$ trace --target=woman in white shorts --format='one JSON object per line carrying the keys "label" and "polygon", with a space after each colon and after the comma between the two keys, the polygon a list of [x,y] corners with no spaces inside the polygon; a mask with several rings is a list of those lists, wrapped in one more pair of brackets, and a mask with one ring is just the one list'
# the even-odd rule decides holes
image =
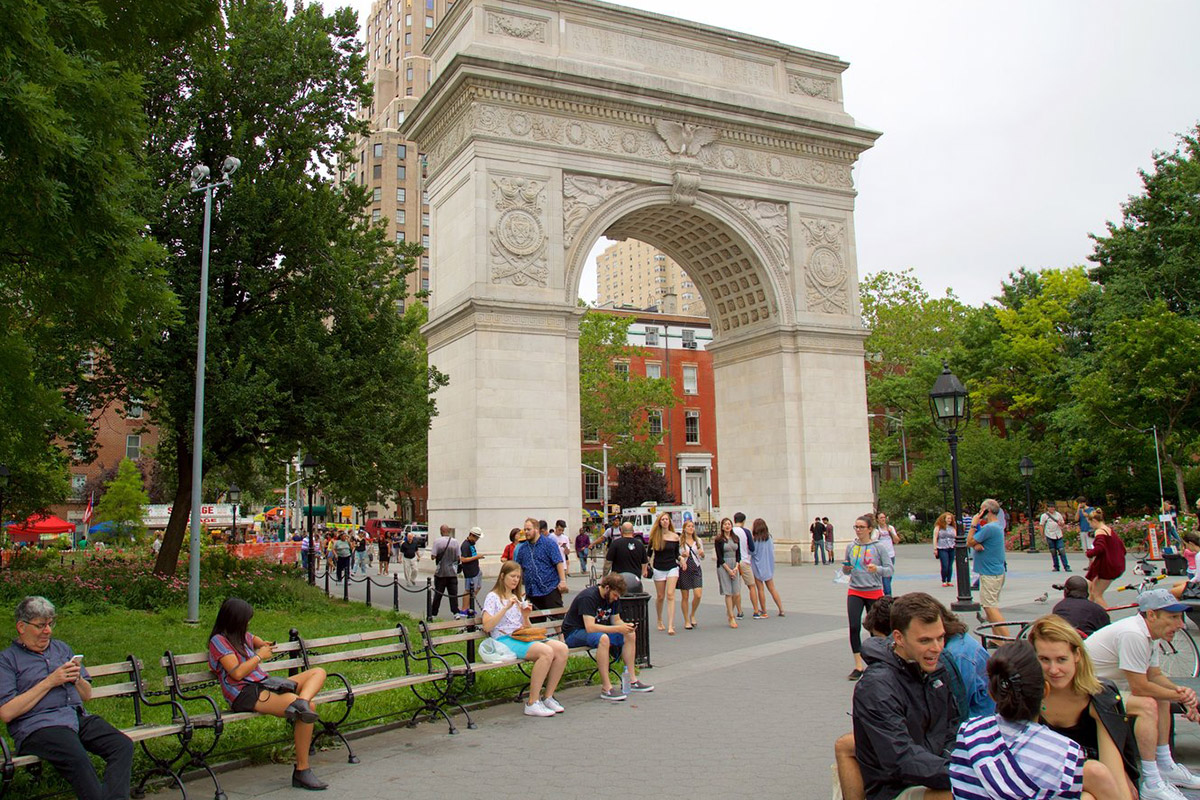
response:
{"label": "woman in white shorts", "polygon": [[674,623],[675,593],[681,567],[679,534],[675,531],[670,513],[664,512],[658,516],[651,530],[650,543],[652,575],[656,590],[657,630],[664,631],[663,614],[664,599],[667,607],[667,624],[665,629],[669,635],[675,635]]}

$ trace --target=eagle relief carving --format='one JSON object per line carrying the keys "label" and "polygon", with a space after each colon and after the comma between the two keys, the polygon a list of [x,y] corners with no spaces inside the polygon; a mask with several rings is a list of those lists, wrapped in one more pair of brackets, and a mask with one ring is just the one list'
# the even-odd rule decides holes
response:
{"label": "eagle relief carving", "polygon": [[713,128],[667,120],[655,120],[654,125],[656,131],[666,144],[668,150],[671,154],[691,158],[697,157],[705,146],[717,140],[720,132]]}

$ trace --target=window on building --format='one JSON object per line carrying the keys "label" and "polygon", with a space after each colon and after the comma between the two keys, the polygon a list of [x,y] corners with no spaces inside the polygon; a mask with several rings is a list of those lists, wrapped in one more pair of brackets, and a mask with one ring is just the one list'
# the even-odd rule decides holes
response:
{"label": "window on building", "polygon": [[406,32],[404,36],[404,46],[411,46],[412,42],[412,32]]}
{"label": "window on building", "polygon": [[434,19],[431,15],[425,17],[425,27],[428,29],[432,29],[434,26]]}
{"label": "window on building", "polygon": [[696,365],[683,365],[683,377],[684,393],[691,395],[698,394],[698,369]]}
{"label": "window on building", "polygon": [[372,222],[378,223],[381,218],[381,209],[373,209],[371,214]]}
{"label": "window on building", "polygon": [[661,379],[662,375],[661,371],[663,367],[658,363],[651,362],[646,364],[646,377],[650,379]]}
{"label": "window on building", "polygon": [[373,156],[377,159],[382,158],[383,154],[383,143],[375,143],[373,146]]}
{"label": "window on building", "polygon": [[131,434],[126,437],[126,452],[125,456],[132,461],[136,461],[140,458],[141,442],[141,436],[136,434]]}
{"label": "window on building", "polygon": [[587,470],[584,475],[584,502],[595,503],[602,501],[601,492],[601,475]]}
{"label": "window on building", "polygon": [[373,202],[380,202],[382,198],[382,189],[376,186],[373,190],[373,194],[372,198]]}
{"label": "window on building", "polygon": [[423,247],[427,249],[430,247],[430,238],[428,234],[424,234],[421,238],[421,242]]}
{"label": "window on building", "polygon": [[397,158],[403,161],[406,157],[406,144],[397,144]]}
{"label": "window on building", "polygon": [[406,97],[410,97],[414,96],[414,92],[413,88],[410,86],[408,87],[407,87],[405,91],[405,95]]}
{"label": "window on building", "polygon": [[422,193],[422,205],[427,206],[429,203],[429,199],[428,190],[424,190]]}
{"label": "window on building", "polygon": [[405,242],[406,238],[404,231],[396,231],[396,242],[401,243]]}
{"label": "window on building", "polygon": [[411,27],[412,23],[412,14],[405,14],[405,23],[404,23],[406,27]]}
{"label": "window on building", "polygon": [[645,331],[645,346],[659,346],[659,329],[656,327],[648,327]]}
{"label": "window on building", "polygon": [[421,256],[421,266],[424,271],[428,271],[430,265],[430,261],[428,256]]}
{"label": "window on building", "polygon": [[405,203],[406,199],[406,188],[397,188],[396,193],[396,199],[397,203]]}
{"label": "window on building", "polygon": [[140,419],[143,417],[144,413],[143,405],[141,400],[136,398],[131,398],[126,409],[126,419]]}
{"label": "window on building", "polygon": [[406,166],[402,164],[397,166],[397,181],[404,181],[406,178]]}
{"label": "window on building", "polygon": [[616,361],[614,364],[614,370],[619,377],[624,380],[628,380],[629,370],[629,363],[624,361]]}
{"label": "window on building", "polygon": [[421,289],[424,291],[429,291],[430,287],[430,280],[427,276],[421,279]]}
{"label": "window on building", "polygon": [[87,480],[87,475],[72,474],[71,479],[71,486],[73,499],[80,500],[84,499]]}
{"label": "window on building", "polygon": [[375,164],[372,168],[372,178],[375,180],[380,180],[382,177],[382,164]]}
{"label": "window on building", "polygon": [[696,445],[700,444],[700,429],[699,425],[700,413],[698,410],[685,410],[685,443],[691,445]]}
{"label": "window on building", "polygon": [[594,428],[583,430],[583,441],[589,443],[594,443],[599,442],[599,436],[598,429]]}
{"label": "window on building", "polygon": [[430,213],[426,212],[422,214],[422,225],[427,228],[431,225]]}
{"label": "window on building", "polygon": [[403,209],[398,209],[396,212],[396,223],[402,225],[406,223],[406,211]]}
{"label": "window on building", "polygon": [[661,437],[663,431],[662,410],[651,410],[648,412],[649,434],[652,437]]}
{"label": "window on building", "polygon": [[684,328],[682,331],[682,340],[685,344],[694,344],[696,340],[695,335],[695,330]]}
{"label": "window on building", "polygon": [[414,76],[414,72],[413,67],[409,66],[406,70],[406,81],[411,83]]}

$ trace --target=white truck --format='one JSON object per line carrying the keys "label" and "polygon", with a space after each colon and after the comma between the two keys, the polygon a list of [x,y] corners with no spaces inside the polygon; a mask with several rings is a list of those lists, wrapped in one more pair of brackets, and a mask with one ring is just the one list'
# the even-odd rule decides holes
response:
{"label": "white truck", "polygon": [[690,520],[694,522],[699,522],[694,507],[683,505],[661,505],[652,501],[647,501],[639,506],[622,509],[622,520],[633,524],[635,532],[640,535],[647,543],[655,520],[662,513],[670,513],[675,530],[680,532],[684,522]]}

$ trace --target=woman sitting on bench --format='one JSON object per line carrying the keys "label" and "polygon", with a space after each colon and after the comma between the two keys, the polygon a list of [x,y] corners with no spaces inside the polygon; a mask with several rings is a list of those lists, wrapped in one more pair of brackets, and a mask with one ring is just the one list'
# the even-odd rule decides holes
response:
{"label": "woman sitting on bench", "polygon": [[[516,657],[533,663],[528,699],[524,711],[525,715],[545,717],[561,713],[565,710],[553,696],[566,665],[569,647],[560,640],[524,641],[510,636],[516,631],[530,626],[531,603],[524,599],[521,565],[514,561],[507,561],[502,566],[495,585],[485,598],[483,605],[483,630],[513,653]],[[543,683],[546,690],[545,699],[540,698]]]}
{"label": "woman sitting on bench", "polygon": [[315,776],[309,766],[309,749],[313,736],[313,724],[319,719],[311,700],[321,691],[326,679],[326,671],[317,667],[290,677],[296,686],[295,691],[278,692],[261,684],[270,677],[260,666],[272,656],[274,643],[248,633],[248,624],[254,613],[251,605],[242,599],[230,597],[225,600],[219,610],[209,640],[209,665],[233,711],[238,712],[254,711],[263,714],[282,717],[293,723],[296,761],[291,783],[294,787],[312,790],[323,790],[328,786]]}

